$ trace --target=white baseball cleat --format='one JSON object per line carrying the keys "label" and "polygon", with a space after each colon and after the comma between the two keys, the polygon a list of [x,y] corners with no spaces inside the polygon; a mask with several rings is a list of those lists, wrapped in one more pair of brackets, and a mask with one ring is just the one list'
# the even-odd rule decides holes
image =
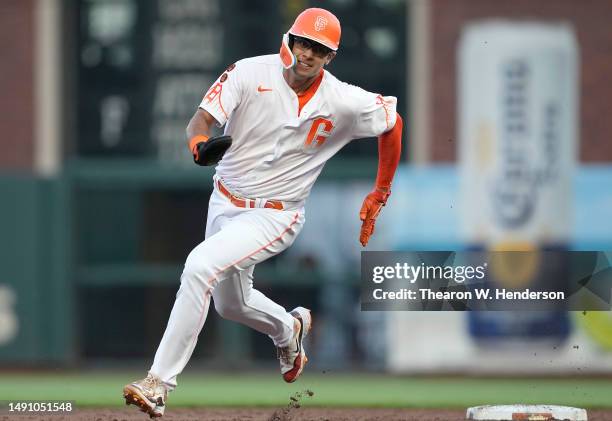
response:
{"label": "white baseball cleat", "polygon": [[125,386],[123,390],[124,397],[126,401],[126,405],[132,404],[138,406],[142,412],[146,412],[151,418],[155,418],[162,417],[164,413],[168,390],[161,379],[149,373],[146,378],[132,383]]}
{"label": "white baseball cleat", "polygon": [[286,382],[291,383],[295,381],[300,375],[304,367],[308,360],[306,356],[303,344],[304,339],[308,334],[312,325],[312,318],[310,310],[302,307],[297,307],[289,313],[295,318],[295,334],[288,347],[277,348],[277,355],[280,362],[281,373]]}

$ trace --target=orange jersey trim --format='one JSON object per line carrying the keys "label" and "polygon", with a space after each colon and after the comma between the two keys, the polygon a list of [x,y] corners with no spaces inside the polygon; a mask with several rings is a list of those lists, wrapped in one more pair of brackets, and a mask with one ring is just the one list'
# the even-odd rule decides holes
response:
{"label": "orange jersey trim", "polygon": [[386,124],[386,128],[388,131],[389,127],[389,122],[390,118],[389,111],[387,107],[387,105],[382,95],[378,95],[377,98],[377,103],[383,106],[384,112],[385,110]]}
{"label": "orange jersey trim", "polygon": [[301,93],[297,94],[298,98],[298,117],[300,114],[302,109],[315,94],[322,81],[323,75],[325,71],[321,70],[316,80],[312,83],[308,89]]}

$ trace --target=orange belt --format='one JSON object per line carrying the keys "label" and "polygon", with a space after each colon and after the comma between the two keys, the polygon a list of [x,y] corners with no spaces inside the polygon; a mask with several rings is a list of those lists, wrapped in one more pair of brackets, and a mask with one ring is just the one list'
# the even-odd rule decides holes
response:
{"label": "orange belt", "polygon": [[[222,181],[217,180],[217,184],[219,191],[231,201],[231,203],[238,207],[249,208],[255,208],[256,202],[254,199],[241,198],[231,193],[221,182]],[[282,202],[273,200],[266,200],[263,206],[265,208],[269,208],[279,210],[283,210],[284,208]]]}

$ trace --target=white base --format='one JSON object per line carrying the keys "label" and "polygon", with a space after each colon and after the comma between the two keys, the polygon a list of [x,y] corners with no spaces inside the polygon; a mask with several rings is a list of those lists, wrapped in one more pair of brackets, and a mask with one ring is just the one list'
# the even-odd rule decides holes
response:
{"label": "white base", "polygon": [[469,408],[466,415],[467,420],[490,421],[552,421],[556,420],[583,421],[587,421],[587,413],[585,409],[553,405],[488,405]]}

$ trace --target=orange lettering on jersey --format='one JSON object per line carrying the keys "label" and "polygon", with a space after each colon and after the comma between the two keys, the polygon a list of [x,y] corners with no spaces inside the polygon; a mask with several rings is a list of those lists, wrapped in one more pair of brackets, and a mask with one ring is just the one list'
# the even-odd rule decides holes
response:
{"label": "orange lettering on jersey", "polygon": [[313,146],[321,146],[326,140],[330,136],[333,129],[333,125],[331,121],[323,118],[318,118],[313,122],[307,137],[305,144],[305,146],[310,146],[314,141],[315,145]]}
{"label": "orange lettering on jersey", "polygon": [[220,82],[211,87],[205,97],[208,101],[210,103],[220,94],[222,90],[222,86]]}

